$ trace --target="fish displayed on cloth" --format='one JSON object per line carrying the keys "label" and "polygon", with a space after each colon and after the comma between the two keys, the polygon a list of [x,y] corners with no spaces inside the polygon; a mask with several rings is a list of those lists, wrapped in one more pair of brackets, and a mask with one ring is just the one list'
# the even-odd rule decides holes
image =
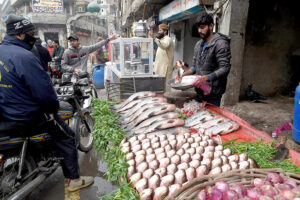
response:
{"label": "fish displayed on cloth", "polygon": [[131,131],[136,131],[140,129],[144,130],[144,128],[146,128],[153,124],[153,123],[164,120],[165,119],[174,119],[179,118],[180,115],[178,113],[174,112],[169,112],[159,115],[155,116],[144,121],[139,124],[138,126],[130,128],[133,130]]}
{"label": "fish displayed on cloth", "polygon": [[123,113],[137,105],[141,102],[142,102],[143,99],[138,99],[130,102],[125,106],[120,109],[114,111],[117,113],[121,113],[119,114]]}
{"label": "fish displayed on cloth", "polygon": [[144,106],[151,103],[167,103],[167,99],[160,97],[150,97],[148,98],[140,99],[141,101],[133,107],[129,109],[122,113],[123,114],[121,118],[119,119],[125,119],[130,117],[136,112]]}
{"label": "fish displayed on cloth", "polygon": [[222,117],[216,116],[215,119],[213,119],[201,124],[199,124],[193,127],[193,128],[198,129],[199,129],[200,134],[201,133],[204,133],[205,130],[214,126],[218,125],[218,124],[230,121],[229,119]]}
{"label": "fish displayed on cloth", "polygon": [[135,100],[144,98],[149,97],[155,97],[156,95],[156,93],[148,91],[142,91],[144,92],[139,92],[132,95],[124,102],[118,105],[115,105],[111,107],[111,109],[115,109],[115,110],[123,108],[125,106],[129,103]]}
{"label": "fish displayed on cloth", "polygon": [[133,126],[136,126],[143,121],[152,117],[155,116],[165,113],[175,111],[176,107],[174,104],[165,104],[167,105],[159,106],[158,106],[151,108],[145,112],[142,113],[139,117],[132,122]]}
{"label": "fish displayed on cloth", "polygon": [[201,111],[196,113],[191,116],[192,117],[187,118],[185,122],[187,123],[185,124],[189,124],[197,118],[203,116],[201,115],[210,114],[208,111],[203,110]]}
{"label": "fish displayed on cloth", "polygon": [[222,135],[230,133],[239,129],[239,124],[237,122],[229,121],[230,122],[225,122],[214,126],[205,130],[204,133],[206,135],[212,136],[217,135]]}
{"label": "fish displayed on cloth", "polygon": [[207,114],[204,114],[196,118],[192,121],[191,120],[188,124],[186,121],[185,126],[188,127],[193,127],[197,125],[202,124],[217,117],[217,115],[213,115],[209,113],[205,113]]}
{"label": "fish displayed on cloth", "polygon": [[167,129],[169,128],[183,126],[185,122],[184,121],[183,119],[166,119],[156,122],[148,127],[144,128],[145,129],[140,129],[136,131],[133,132],[136,134],[145,134],[153,132],[160,130]]}

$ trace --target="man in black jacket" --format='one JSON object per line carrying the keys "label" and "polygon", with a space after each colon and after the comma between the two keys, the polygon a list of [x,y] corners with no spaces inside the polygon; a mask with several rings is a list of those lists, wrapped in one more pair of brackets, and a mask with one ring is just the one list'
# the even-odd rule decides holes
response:
{"label": "man in black jacket", "polygon": [[41,64],[41,65],[46,72],[48,71],[48,63],[53,60],[52,59],[47,49],[42,46],[41,44],[42,42],[40,38],[38,37],[36,37],[36,41],[35,44],[32,49],[31,52],[40,60]]}
{"label": "man in black jacket", "polygon": [[61,66],[61,61],[63,56],[64,50],[64,48],[60,46],[59,42],[58,40],[54,40],[53,43],[54,48],[55,46],[53,53],[52,52],[52,57],[55,63],[55,65],[59,66],[60,71],[62,71]]}
{"label": "man in black jacket", "polygon": [[[198,75],[193,84],[192,85],[196,87],[196,91],[198,95],[198,99],[202,101],[206,101],[211,104],[218,106],[220,106],[221,99],[226,89],[227,77],[230,71],[231,66],[230,61],[231,57],[230,46],[230,39],[228,36],[218,33],[213,33],[214,24],[212,16],[204,12],[203,12],[197,17],[196,24],[201,39],[197,42],[194,48],[193,66],[195,67],[195,71],[190,71],[191,73],[195,73]],[[210,85],[212,89],[210,95],[204,95],[202,90],[199,87],[205,82]]]}

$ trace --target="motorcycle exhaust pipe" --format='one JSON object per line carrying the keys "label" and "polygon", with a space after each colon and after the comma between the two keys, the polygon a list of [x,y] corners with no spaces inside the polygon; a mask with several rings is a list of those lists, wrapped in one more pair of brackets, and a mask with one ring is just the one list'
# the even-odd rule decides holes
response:
{"label": "motorcycle exhaust pipe", "polygon": [[22,200],[27,196],[37,187],[48,177],[44,174],[41,174],[25,186],[19,190],[7,199],[10,200]]}

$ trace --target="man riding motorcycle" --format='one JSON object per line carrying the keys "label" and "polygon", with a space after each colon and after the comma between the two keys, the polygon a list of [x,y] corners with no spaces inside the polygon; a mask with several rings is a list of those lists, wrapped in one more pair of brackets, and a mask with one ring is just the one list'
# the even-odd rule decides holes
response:
{"label": "man riding motorcycle", "polygon": [[[77,150],[74,138],[75,134],[57,115],[57,111],[59,106],[58,100],[50,79],[46,72],[44,71],[37,58],[30,52],[35,42],[35,27],[30,21],[22,17],[14,15],[10,15],[6,21],[7,35],[4,39],[0,47],[0,116],[0,135],[7,134],[10,136],[20,136],[25,137],[43,133],[47,133],[51,135],[54,143],[63,159],[62,162],[62,167],[65,178],[68,179],[68,191],[75,191],[81,188],[89,186],[93,183],[93,177],[79,176],[79,170]],[[3,131],[8,127],[13,127],[9,133]],[[50,120],[51,115],[55,117]]]}

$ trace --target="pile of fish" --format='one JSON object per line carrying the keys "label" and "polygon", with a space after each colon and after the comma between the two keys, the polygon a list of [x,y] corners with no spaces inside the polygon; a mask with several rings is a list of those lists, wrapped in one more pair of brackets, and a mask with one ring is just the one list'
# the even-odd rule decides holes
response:
{"label": "pile of fish", "polygon": [[254,161],[248,158],[247,154],[233,155],[230,149],[224,149],[222,145],[217,145],[216,140],[219,136],[213,138],[199,134],[195,134],[185,133],[186,134],[175,135],[173,134],[157,136],[155,135],[141,134],[137,136],[133,136],[129,139],[125,138],[121,143],[122,147],[122,151],[126,153],[126,160],[130,167],[128,169],[128,177],[139,194],[142,200],[160,200],[164,198],[168,195],[172,195],[188,182],[197,177],[209,174],[213,175],[236,169],[246,169],[254,167]]}
{"label": "pile of fish", "polygon": [[227,118],[223,117],[220,116],[205,110],[196,113],[190,117],[185,120],[185,127],[197,129],[199,133],[211,136],[222,135],[230,133],[239,129],[239,125],[237,122],[231,121]]}
{"label": "pile of fish", "polygon": [[[183,127],[185,123],[183,119],[179,119],[179,114],[175,112],[176,106],[172,104],[168,104],[166,99],[161,97],[156,97],[156,94],[152,92],[139,92],[129,97],[126,101],[119,105],[113,106],[111,109],[115,112],[121,114],[119,121],[122,129],[128,130],[128,135],[148,134],[157,135],[167,133],[182,133],[189,132],[189,130]],[[161,132],[163,130],[166,132]]]}

